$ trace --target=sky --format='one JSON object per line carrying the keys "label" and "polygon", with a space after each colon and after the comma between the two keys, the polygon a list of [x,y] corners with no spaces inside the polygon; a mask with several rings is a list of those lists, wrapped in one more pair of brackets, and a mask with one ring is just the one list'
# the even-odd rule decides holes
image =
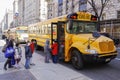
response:
{"label": "sky", "polygon": [[5,14],[7,8],[8,9],[13,10],[13,1],[15,0],[2,0],[0,3],[0,23],[3,18]]}

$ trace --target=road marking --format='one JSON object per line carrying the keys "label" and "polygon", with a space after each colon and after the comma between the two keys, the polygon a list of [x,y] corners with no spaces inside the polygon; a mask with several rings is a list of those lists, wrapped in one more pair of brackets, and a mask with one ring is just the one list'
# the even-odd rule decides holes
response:
{"label": "road marking", "polygon": [[120,58],[115,58],[116,60],[120,60]]}

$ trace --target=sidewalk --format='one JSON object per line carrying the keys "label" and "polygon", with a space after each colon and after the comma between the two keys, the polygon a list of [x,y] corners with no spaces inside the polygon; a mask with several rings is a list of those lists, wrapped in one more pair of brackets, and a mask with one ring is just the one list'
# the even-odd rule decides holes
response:
{"label": "sidewalk", "polygon": [[[91,79],[84,75],[77,72],[62,65],[58,63],[59,64],[56,64],[52,63],[52,61],[49,63],[44,63],[44,57],[39,54],[35,52],[33,55],[33,61],[35,64],[36,65],[32,66],[31,67],[29,70],[35,77],[37,80],[91,80]],[[22,59],[22,63],[26,62],[24,61],[26,60]]]}
{"label": "sidewalk", "polygon": [[[22,47],[23,52],[23,56],[20,64],[21,68],[19,69],[13,69],[15,68],[9,69],[6,71],[3,69],[4,61],[5,61],[4,54],[2,53],[0,53],[1,57],[0,55],[0,80],[92,80],[92,79],[84,75],[69,68],[64,66],[64,65],[58,63],[56,64],[52,63],[52,61],[49,63],[44,63],[44,57],[40,54],[44,54],[41,52],[35,52],[33,55],[33,61],[35,64],[33,67],[32,65],[30,69],[25,69],[24,67],[25,59],[24,48]],[[4,78],[5,74],[7,74],[7,79]],[[0,46],[3,46],[3,42],[2,44],[0,40]],[[119,47],[116,49],[120,51],[120,47]],[[17,76],[19,77],[16,77]],[[15,79],[12,79],[13,78]]]}
{"label": "sidewalk", "polygon": [[[26,70],[24,67],[25,61],[24,47],[23,49],[22,47],[23,52],[23,56],[20,64],[21,68],[20,69],[16,69],[12,68],[13,69],[8,69],[6,72],[3,68],[3,66],[5,61],[4,54],[2,53],[0,53],[1,57],[0,58],[0,78],[1,76],[0,80],[2,79],[6,79],[1,77],[5,77],[2,75],[8,74],[7,77],[7,79],[6,80],[19,80],[21,79],[17,79],[17,77],[15,75],[19,76],[18,78],[21,77],[22,77],[23,80],[93,80],[88,77],[82,74],[77,72],[62,65],[58,63],[56,64],[52,63],[52,61],[49,62],[51,63],[44,63],[44,57],[42,56],[37,52],[36,51],[33,55],[33,62],[36,64],[33,66],[31,66],[31,68]],[[3,45],[0,40],[0,46],[4,46]],[[10,75],[11,75],[11,79],[10,79]],[[16,79],[12,79],[13,77]],[[4,41],[3,42],[4,44]]]}

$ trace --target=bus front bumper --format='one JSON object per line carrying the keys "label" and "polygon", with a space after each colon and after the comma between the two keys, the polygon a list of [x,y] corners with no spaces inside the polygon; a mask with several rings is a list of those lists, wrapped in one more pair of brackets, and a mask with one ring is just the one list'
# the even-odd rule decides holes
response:
{"label": "bus front bumper", "polygon": [[115,53],[111,53],[103,54],[89,54],[83,55],[83,58],[85,62],[106,62],[110,61],[116,57],[117,55],[116,51]]}

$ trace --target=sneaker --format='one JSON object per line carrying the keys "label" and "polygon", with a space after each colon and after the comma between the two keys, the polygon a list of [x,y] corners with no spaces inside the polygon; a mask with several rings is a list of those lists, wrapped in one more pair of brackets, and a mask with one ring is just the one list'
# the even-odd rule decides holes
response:
{"label": "sneaker", "polygon": [[33,63],[29,64],[32,65],[36,65]]}
{"label": "sneaker", "polygon": [[24,69],[30,69],[30,67],[23,66],[26,68]]}
{"label": "sneaker", "polygon": [[8,68],[13,68],[13,66],[9,66]]}
{"label": "sneaker", "polygon": [[25,69],[30,69],[30,67],[26,68],[25,66]]}
{"label": "sneaker", "polygon": [[6,66],[5,68],[4,66],[4,70],[7,70]]}
{"label": "sneaker", "polygon": [[45,61],[45,63],[51,63],[49,61]]}

